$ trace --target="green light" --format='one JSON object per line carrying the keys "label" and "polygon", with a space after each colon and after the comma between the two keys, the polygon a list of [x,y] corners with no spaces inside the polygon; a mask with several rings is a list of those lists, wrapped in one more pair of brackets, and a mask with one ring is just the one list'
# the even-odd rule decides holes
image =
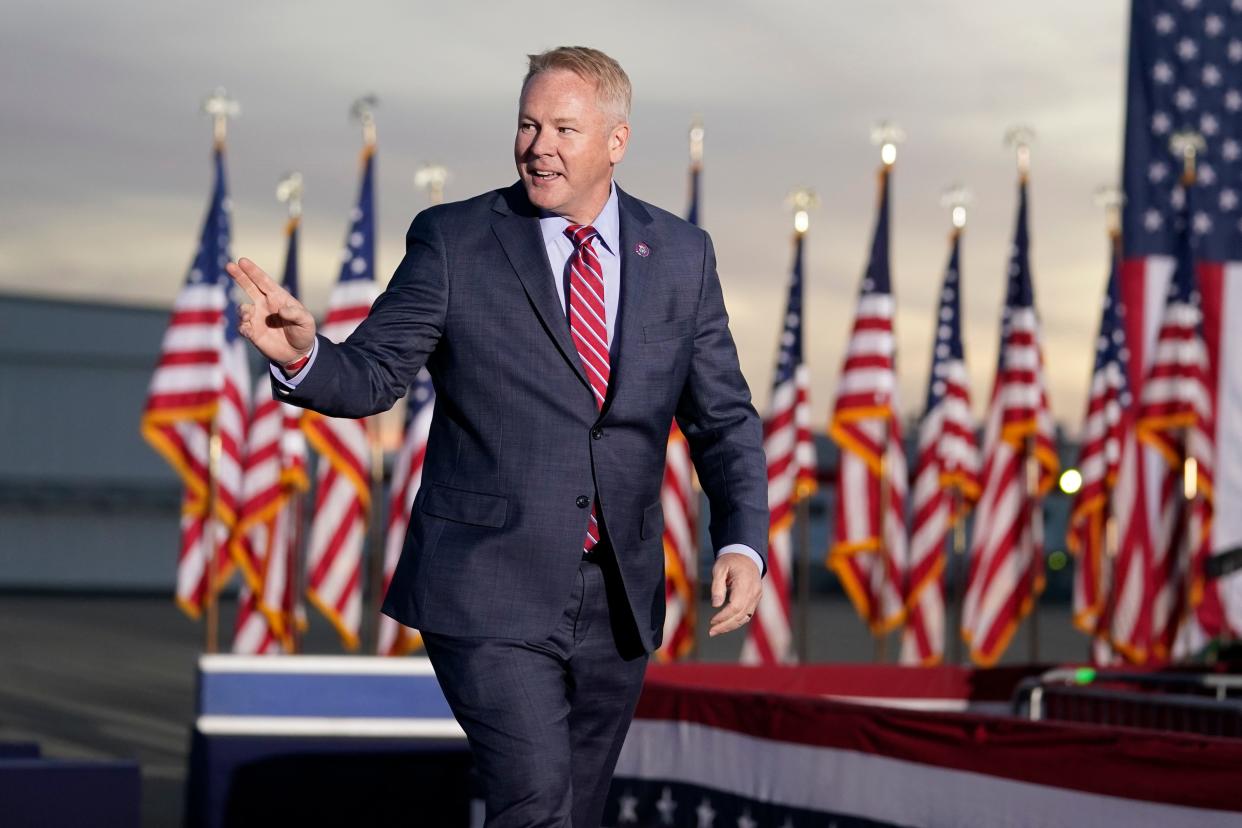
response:
{"label": "green light", "polygon": [[1097,673],[1095,669],[1087,667],[1076,669],[1074,676],[1074,681],[1078,684],[1090,684],[1095,680]]}
{"label": "green light", "polygon": [[1064,551],[1058,550],[1051,553],[1048,557],[1048,568],[1054,571],[1059,571],[1065,568],[1068,562],[1068,556]]}

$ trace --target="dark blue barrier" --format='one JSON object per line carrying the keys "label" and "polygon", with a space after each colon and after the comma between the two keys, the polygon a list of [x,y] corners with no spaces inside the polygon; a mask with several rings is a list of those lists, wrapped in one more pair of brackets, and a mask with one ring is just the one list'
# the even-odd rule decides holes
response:
{"label": "dark blue barrier", "polygon": [[110,828],[139,828],[141,780],[139,765],[135,762],[110,761],[106,762],[34,759],[0,759],[0,823],[7,828],[80,828],[86,826],[106,826]]}
{"label": "dark blue barrier", "polygon": [[464,736],[451,713],[426,659],[304,656],[203,656],[199,663],[197,706],[186,791],[186,825],[190,828],[225,828],[232,825],[393,824],[447,828],[467,825],[471,795],[468,777],[471,764]]}
{"label": "dark blue barrier", "polygon": [[0,742],[0,759],[38,759],[41,755],[41,751],[39,745],[33,742]]}

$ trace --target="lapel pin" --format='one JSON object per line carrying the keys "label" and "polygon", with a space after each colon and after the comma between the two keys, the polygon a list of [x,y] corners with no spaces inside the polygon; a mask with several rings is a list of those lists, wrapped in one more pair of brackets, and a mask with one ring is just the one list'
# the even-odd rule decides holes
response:
{"label": "lapel pin", "polygon": [[640,242],[634,246],[634,252],[639,256],[644,258],[649,256],[651,251],[649,247],[646,243]]}

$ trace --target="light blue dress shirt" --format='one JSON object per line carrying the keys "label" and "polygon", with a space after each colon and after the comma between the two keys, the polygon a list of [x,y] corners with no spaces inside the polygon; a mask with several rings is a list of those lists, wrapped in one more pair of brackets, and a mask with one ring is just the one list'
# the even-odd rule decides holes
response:
{"label": "light blue dress shirt", "polygon": [[[611,186],[609,197],[600,213],[591,224],[599,235],[594,246],[603,271],[607,340],[611,357],[616,355],[615,338],[621,286],[620,234],[617,190],[614,182]],[[564,232],[570,223],[565,217],[545,212],[539,219],[540,227],[562,309],[568,315],[565,272],[568,261],[574,250],[574,244]],[[312,368],[316,359],[318,347],[316,339],[307,364],[294,376],[286,378],[277,365],[271,364],[272,375],[281,383],[289,387],[296,387]],[[744,544],[729,544],[717,551],[717,557],[726,553],[739,553],[750,559],[762,573],[764,568],[758,553]]]}

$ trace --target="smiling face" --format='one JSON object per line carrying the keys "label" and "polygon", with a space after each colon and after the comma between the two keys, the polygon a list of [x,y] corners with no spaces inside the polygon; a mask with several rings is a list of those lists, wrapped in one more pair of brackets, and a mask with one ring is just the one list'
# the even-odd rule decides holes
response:
{"label": "smiling face", "polygon": [[537,207],[563,216],[574,223],[585,224],[594,221],[608,199],[613,168],[624,156],[629,134],[629,124],[602,109],[594,83],[568,70],[555,69],[536,73],[524,87],[520,100],[518,125],[514,149],[516,166],[531,203]]}

